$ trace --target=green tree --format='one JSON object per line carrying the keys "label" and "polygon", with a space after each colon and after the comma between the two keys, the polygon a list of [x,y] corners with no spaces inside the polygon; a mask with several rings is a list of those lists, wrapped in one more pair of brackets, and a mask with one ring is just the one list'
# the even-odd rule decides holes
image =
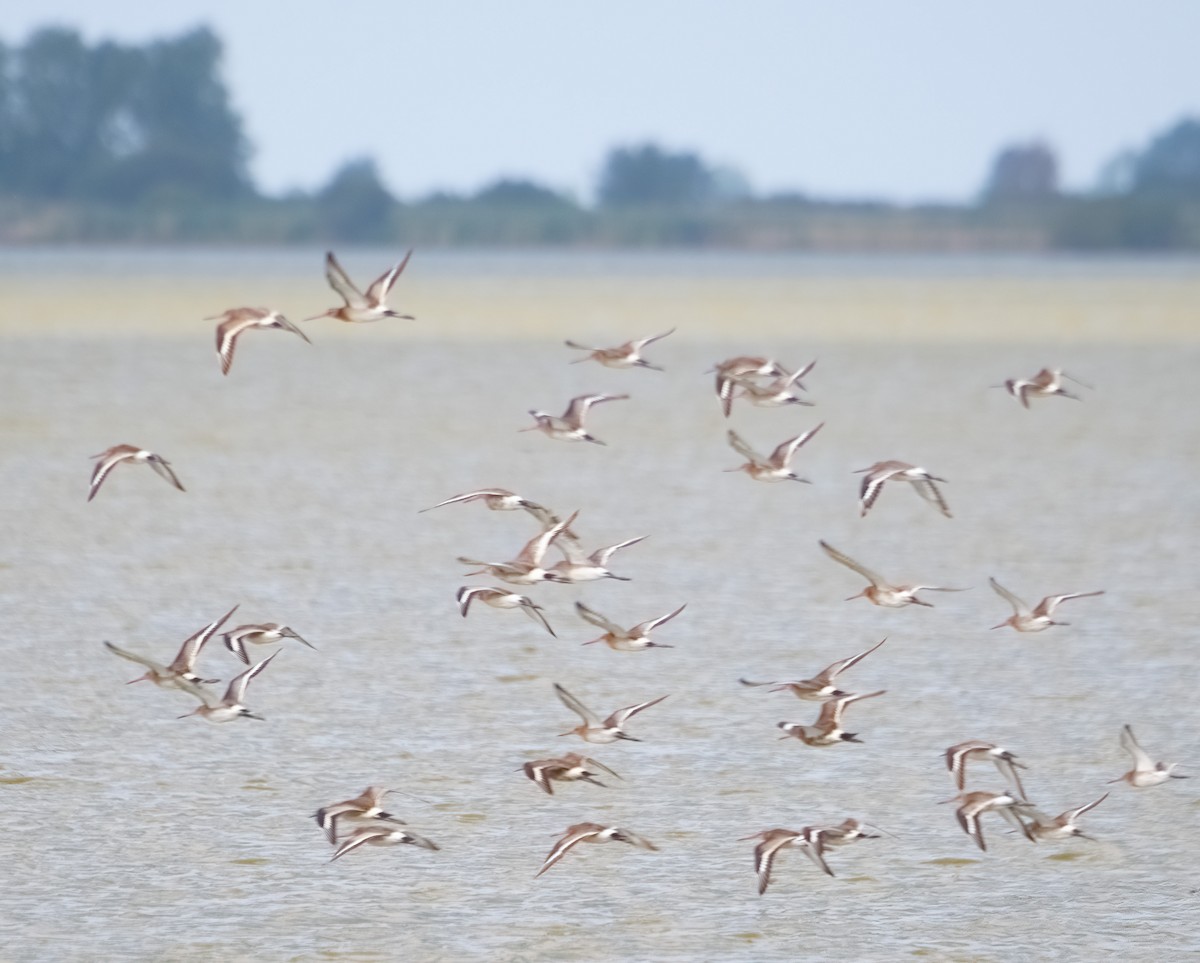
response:
{"label": "green tree", "polygon": [[321,223],[326,234],[333,240],[359,242],[375,242],[390,239],[391,225],[397,202],[383,184],[375,161],[370,158],[356,158],[345,163],[318,194],[316,200]]}
{"label": "green tree", "polygon": [[1200,119],[1185,118],[1155,138],[1135,161],[1132,180],[1132,191],[1177,195],[1200,199]]}
{"label": "green tree", "polygon": [[229,199],[254,193],[246,169],[249,151],[239,116],[234,111],[218,71],[222,50],[220,41],[208,27],[199,27],[173,40],[154,41],[144,51],[144,69],[129,106],[128,125],[142,148],[129,154],[121,164],[119,174],[126,185],[136,185],[138,193],[173,192],[209,199]]}
{"label": "green tree", "polygon": [[208,28],[197,28],[175,39],[159,40],[138,48],[104,41],[90,48],[75,30],[55,27],[35,31],[19,49],[0,58],[0,190],[45,198],[85,198],[126,202],[154,196],[196,199],[227,199],[253,193],[246,169],[248,146],[219,75],[221,43]]}
{"label": "green tree", "polygon": [[552,209],[567,208],[575,208],[575,204],[569,199],[547,187],[526,179],[501,178],[483,188],[473,196],[472,201],[491,206],[504,207]]}
{"label": "green tree", "polygon": [[604,164],[598,186],[598,197],[602,206],[615,208],[645,206],[686,207],[702,205],[714,199],[718,193],[716,180],[712,171],[697,154],[688,152],[672,153],[649,143],[638,146],[616,148],[609,152]]}

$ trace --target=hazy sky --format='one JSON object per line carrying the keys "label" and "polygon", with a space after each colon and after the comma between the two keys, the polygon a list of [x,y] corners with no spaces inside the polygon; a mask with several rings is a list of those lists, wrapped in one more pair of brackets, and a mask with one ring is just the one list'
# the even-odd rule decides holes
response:
{"label": "hazy sky", "polygon": [[169,0],[5,0],[0,5],[0,38],[20,43],[33,28],[52,23],[77,26],[87,38],[144,41],[206,22],[226,44],[225,77],[254,146],[253,172],[267,191],[319,186],[349,156],[375,155],[390,188],[404,198],[438,189],[473,190],[499,175],[527,176],[589,199],[603,155],[612,145],[650,140],[740,168],[758,191],[794,189],[831,196],[962,199],[978,190],[995,149],[1008,142],[1042,137],[1057,148],[1067,186],[1089,186],[1103,162],[1187,113],[1200,113],[1196,42],[1200,35],[1200,0],[1007,0],[987,3],[968,0],[592,0],[386,0]]}

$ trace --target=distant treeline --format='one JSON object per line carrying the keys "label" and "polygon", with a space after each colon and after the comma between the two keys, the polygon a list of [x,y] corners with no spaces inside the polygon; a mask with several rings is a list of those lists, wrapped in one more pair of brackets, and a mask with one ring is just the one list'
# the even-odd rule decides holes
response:
{"label": "distant treeline", "polygon": [[1187,118],[1106,166],[1095,191],[1073,195],[1060,190],[1057,159],[1049,146],[1038,143],[1007,146],[998,153],[978,198],[968,205],[904,206],[881,201],[832,201],[796,193],[756,195],[738,171],[711,165],[696,153],[670,151],[653,144],[616,147],[604,158],[593,204],[528,180],[501,179],[470,195],[440,193],[403,201],[390,194],[370,157],[348,160],[318,191],[271,198],[257,189],[247,167],[251,147],[220,75],[221,41],[207,28],[137,46],[104,41],[90,47],[72,28],[46,28],[14,47],[0,43],[0,242],[380,243],[479,246],[673,246],[870,251],[1112,249],[1152,250],[1200,249],[1200,120]]}

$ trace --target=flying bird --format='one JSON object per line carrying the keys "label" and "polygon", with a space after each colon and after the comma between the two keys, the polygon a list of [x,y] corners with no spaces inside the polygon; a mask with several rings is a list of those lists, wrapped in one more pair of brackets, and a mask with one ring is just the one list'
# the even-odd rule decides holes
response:
{"label": "flying bird", "polygon": [[626,394],[620,395],[583,395],[572,398],[563,416],[559,417],[537,410],[530,410],[529,414],[535,419],[535,425],[519,430],[520,432],[538,430],[553,439],[567,441],[586,441],[601,445],[606,443],[589,434],[583,424],[588,411],[593,405],[618,400],[627,400],[630,396]]}
{"label": "flying bird", "polygon": [[374,846],[388,846],[410,844],[430,850],[439,850],[439,846],[428,839],[404,829],[375,826],[358,828],[340,845],[331,858],[330,862],[366,844]]}
{"label": "flying bird", "polygon": [[645,702],[616,710],[602,721],[597,714],[591,711],[559,684],[555,682],[554,689],[558,697],[567,708],[582,718],[581,724],[559,736],[578,735],[587,742],[598,744],[608,744],[619,740],[642,741],[624,732],[623,725],[634,715],[663,701],[667,695]]}
{"label": "flying bird", "polygon": [[119,647],[106,641],[105,646],[116,655],[146,667],[147,673],[132,680],[128,684],[144,681],[151,681],[163,688],[183,688],[180,682],[214,684],[218,679],[203,679],[196,675],[194,669],[195,662],[201,650],[211,637],[232,615],[237,609],[237,604],[223,616],[210,623],[184,641],[172,663],[164,665]]}
{"label": "flying bird", "polygon": [[209,317],[204,320],[219,321],[216,330],[216,347],[223,375],[227,375],[231,367],[238,340],[242,334],[252,329],[279,329],[292,332],[311,344],[310,340],[302,330],[277,311],[264,308],[241,307],[228,309],[221,315]]}
{"label": "flying bird", "polygon": [[1016,399],[1028,410],[1029,406],[1029,399],[1059,396],[1077,400],[1082,400],[1079,396],[1067,391],[1061,382],[1064,377],[1091,391],[1091,386],[1071,376],[1059,368],[1043,368],[1030,379],[1009,379],[1002,384],[992,386],[1006,389],[1009,394]]}
{"label": "flying bird", "polygon": [[387,318],[414,320],[412,315],[400,314],[388,307],[386,301],[395,282],[404,269],[412,253],[411,248],[401,261],[382,275],[371,284],[365,295],[352,282],[331,251],[326,254],[326,277],[329,284],[345,303],[340,307],[332,308],[321,314],[304,320],[309,321],[327,317],[335,318],[344,322],[359,323],[372,322]]}
{"label": "flying bird", "polygon": [[580,602],[576,602],[577,613],[586,621],[605,630],[604,634],[583,644],[588,645],[603,642],[613,649],[619,651],[636,651],[652,647],[674,647],[669,645],[653,642],[650,638],[650,632],[680,614],[686,608],[686,603],[668,614],[642,622],[628,629],[614,623]]}
{"label": "flying bird", "polygon": [[520,608],[532,619],[540,623],[552,637],[557,637],[544,615],[541,607],[534,603],[529,597],[497,588],[463,586],[458,589],[456,596],[462,616],[466,618],[472,601],[476,599],[492,607],[503,609]]}
{"label": "flying bird", "polygon": [[525,762],[522,769],[526,776],[549,795],[554,795],[553,782],[562,782],[584,781],[599,786],[606,785],[597,779],[593,769],[598,769],[618,779],[622,778],[612,770],[598,761],[577,753],[567,753],[562,756]]}
{"label": "flying bird", "polygon": [[917,593],[921,591],[941,591],[958,592],[966,589],[933,586],[929,585],[894,585],[879,575],[823,541],[819,541],[819,545],[830,558],[860,574],[871,583],[859,593],[846,599],[846,601],[862,597],[866,598],[874,605],[885,607],[902,607],[912,604],[933,608],[932,604],[918,598]]}
{"label": "flying bird", "polygon": [[854,472],[864,474],[860,487],[861,516],[865,517],[879,495],[884,484],[889,481],[903,481],[911,483],[918,495],[936,506],[945,517],[952,517],[946,501],[934,482],[946,482],[946,479],[932,475],[923,468],[899,461],[887,460],[878,462],[868,467]]}
{"label": "flying bird", "polygon": [[1055,621],[1052,617],[1055,610],[1063,602],[1071,599],[1104,595],[1104,590],[1080,593],[1072,593],[1045,597],[1032,609],[1024,602],[1002,586],[993,578],[989,578],[989,585],[1013,607],[1014,614],[991,629],[998,629],[1008,625],[1020,632],[1038,632],[1055,625],[1069,625],[1070,623]]}
{"label": "flying bird", "polygon": [[586,822],[570,826],[556,843],[548,855],[535,877],[539,877],[560,860],[575,846],[580,843],[602,843],[614,841],[624,842],[646,850],[657,851],[658,847],[643,837],[629,830],[615,826],[607,827],[594,823]]}
{"label": "flying bird", "polygon": [[1120,742],[1122,748],[1130,754],[1134,761],[1134,768],[1109,782],[1113,783],[1123,781],[1136,788],[1144,788],[1159,785],[1170,779],[1184,779],[1189,777],[1175,774],[1174,770],[1181,764],[1173,763],[1156,762],[1144,751],[1136,739],[1130,726],[1126,724],[1121,731]]}
{"label": "flying bird", "polygon": [[771,691],[790,691],[802,700],[824,702],[847,697],[851,694],[837,688],[835,683],[838,676],[874,652],[887,641],[886,637],[870,648],[851,657],[835,661],[811,679],[787,682],[754,682],[744,679],[738,679],[741,684],[752,687],[771,686]]}
{"label": "flying bird", "polygon": [[89,502],[95,497],[105,479],[114,468],[121,463],[138,464],[147,464],[158,474],[180,491],[186,491],[166,460],[156,453],[126,444],[121,444],[89,457],[99,459],[92,472],[87,500]]}
{"label": "flying bird", "polygon": [[810,440],[825,424],[821,423],[814,428],[790,439],[777,446],[770,456],[765,458],[756,452],[731,428],[727,433],[727,440],[737,453],[748,460],[744,465],[724,470],[728,472],[743,471],[756,481],[773,482],[788,480],[806,483],[810,483],[808,479],[802,478],[790,470],[789,464],[796,451]]}
{"label": "flying bird", "polygon": [[213,723],[225,723],[240,718],[248,718],[264,721],[262,717],[250,712],[242,703],[248,683],[267,666],[282,650],[276,652],[235,677],[230,682],[222,699],[218,700],[209,692],[190,682],[180,680],[180,687],[200,700],[202,704],[190,713],[177,717],[182,719],[194,715],[199,715]]}
{"label": "flying bird", "polygon": [[642,339],[627,342],[615,348],[595,348],[582,345],[570,340],[564,341],[565,345],[571,348],[590,352],[587,357],[577,359],[571,363],[579,363],[594,360],[607,367],[616,368],[639,367],[662,371],[661,367],[651,364],[643,359],[641,353],[643,348],[674,333],[675,328],[666,332]]}
{"label": "flying bird", "polygon": [[293,639],[315,650],[315,646],[308,642],[287,626],[279,623],[248,624],[239,626],[222,635],[223,641],[227,649],[240,659],[245,664],[250,665],[250,659],[246,648],[247,644],[259,645],[276,643],[286,639]]}

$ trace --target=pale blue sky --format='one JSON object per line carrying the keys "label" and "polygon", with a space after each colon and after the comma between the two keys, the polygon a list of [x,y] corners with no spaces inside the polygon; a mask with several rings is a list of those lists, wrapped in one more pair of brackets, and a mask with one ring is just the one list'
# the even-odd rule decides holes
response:
{"label": "pale blue sky", "polygon": [[53,23],[77,26],[92,41],[105,37],[137,42],[207,22],[226,42],[225,76],[255,147],[253,171],[264,190],[318,186],[345,158],[369,153],[378,159],[387,184],[404,198],[438,189],[473,190],[499,175],[528,176],[589,199],[603,154],[613,145],[649,139],[739,167],[759,191],[792,189],[833,196],[960,200],[976,193],[995,149],[1007,142],[1043,137],[1057,149],[1068,186],[1089,186],[1104,161],[1187,113],[1200,114],[1196,43],[1200,33],[1200,1],[1010,0],[986,3],[969,0],[604,0],[475,0],[295,0],[287,4],[257,0],[8,0],[0,5],[0,38],[18,43],[35,27]]}

